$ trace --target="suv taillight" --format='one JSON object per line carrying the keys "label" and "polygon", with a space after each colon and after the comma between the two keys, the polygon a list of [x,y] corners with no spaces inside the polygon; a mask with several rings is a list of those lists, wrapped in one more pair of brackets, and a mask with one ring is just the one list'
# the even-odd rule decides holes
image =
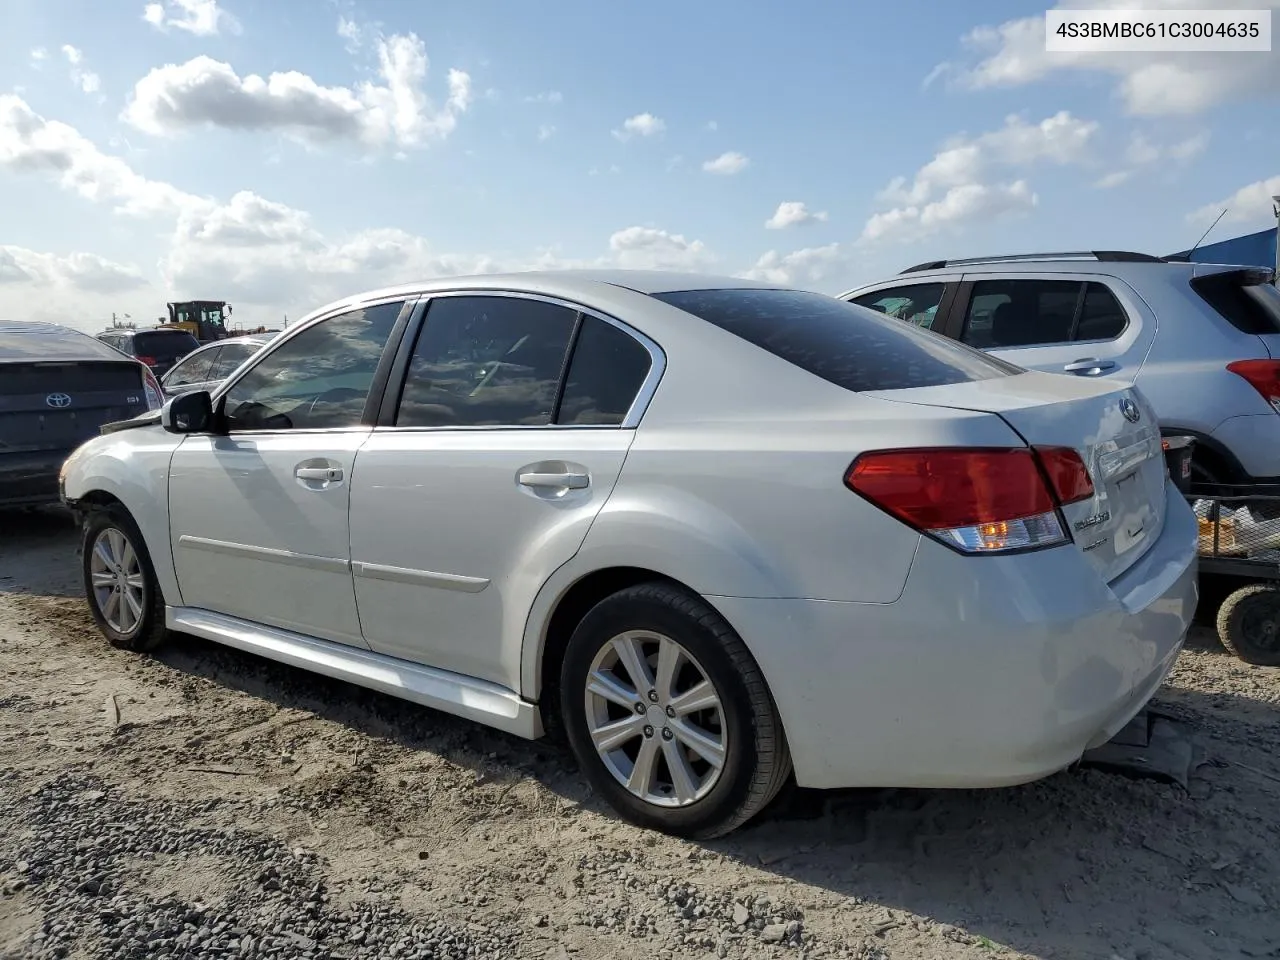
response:
{"label": "suv taillight", "polygon": [[1074,449],[1059,447],[1005,449],[979,448],[941,448],[876,451],[859,455],[846,474],[846,486],[915,529],[965,553],[987,554],[1054,546],[1070,540],[1057,510],[1060,506],[1092,496],[1093,488],[1086,467]]}
{"label": "suv taillight", "polygon": [[156,366],[157,362],[155,357],[143,355],[139,355],[135,358],[140,362],[150,367]]}
{"label": "suv taillight", "polygon": [[143,377],[144,393],[146,397],[148,411],[153,411],[163,406],[164,402],[164,395],[162,387],[152,371],[149,367],[143,366]]}
{"label": "suv taillight", "polygon": [[1275,411],[1280,412],[1280,361],[1255,359],[1236,361],[1228,364],[1227,369],[1246,380],[1267,402]]}

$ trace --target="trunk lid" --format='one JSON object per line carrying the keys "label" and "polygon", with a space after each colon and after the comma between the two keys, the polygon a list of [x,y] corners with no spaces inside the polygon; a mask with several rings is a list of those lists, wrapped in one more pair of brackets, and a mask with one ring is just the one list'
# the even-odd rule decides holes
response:
{"label": "trunk lid", "polygon": [[114,361],[7,362],[0,365],[0,454],[71,450],[98,434],[100,426],[111,421],[128,419],[148,410],[141,365],[131,360]]}
{"label": "trunk lid", "polygon": [[1165,521],[1167,469],[1162,450],[1158,421],[1146,400],[1130,386],[1028,371],[1020,375],[932,387],[877,392],[869,395],[885,400],[990,413],[999,416],[1030,445],[1073,447],[1085,463],[1094,487],[1094,497],[1064,507],[1062,513],[1075,544],[1106,582],[1112,581],[1136,562],[1157,539]]}

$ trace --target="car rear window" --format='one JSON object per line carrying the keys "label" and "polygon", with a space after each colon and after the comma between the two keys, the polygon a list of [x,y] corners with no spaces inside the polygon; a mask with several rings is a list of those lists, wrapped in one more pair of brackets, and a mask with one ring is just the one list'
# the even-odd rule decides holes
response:
{"label": "car rear window", "polygon": [[925,330],[856,305],[814,293],[792,290],[744,289],[717,289],[657,293],[654,297],[725,330],[825,380],[851,391],[879,391],[943,385],[1021,374],[1021,368]]}
{"label": "car rear window", "polygon": [[1191,285],[1195,292],[1225,319],[1241,332],[1258,335],[1280,333],[1280,291],[1273,285],[1270,272],[1263,270],[1223,272],[1193,279]]}
{"label": "car rear window", "polygon": [[189,334],[181,332],[143,332],[135,335],[134,348],[136,355],[171,360],[183,356],[195,350],[199,345],[198,341]]}

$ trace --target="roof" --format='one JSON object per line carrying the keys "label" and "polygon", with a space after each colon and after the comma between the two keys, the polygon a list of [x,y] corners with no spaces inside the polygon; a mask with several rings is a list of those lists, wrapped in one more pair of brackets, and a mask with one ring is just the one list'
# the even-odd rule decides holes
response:
{"label": "roof", "polygon": [[323,313],[346,306],[352,307],[375,300],[405,297],[442,290],[508,291],[540,294],[575,301],[589,302],[606,287],[625,289],[646,295],[688,290],[748,288],[767,289],[791,289],[788,285],[772,284],[738,278],[688,272],[616,269],[566,269],[562,270],[536,270],[498,274],[488,274],[441,277],[366,291],[329,303],[300,318],[290,329]]}
{"label": "roof", "polygon": [[41,322],[0,320],[0,361],[69,361],[84,360],[133,362],[118,351],[89,335],[59,324]]}

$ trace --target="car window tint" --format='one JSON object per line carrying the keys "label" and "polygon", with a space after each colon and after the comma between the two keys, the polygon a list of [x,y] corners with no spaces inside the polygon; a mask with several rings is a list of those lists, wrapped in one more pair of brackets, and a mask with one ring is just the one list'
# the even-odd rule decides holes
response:
{"label": "car window tint", "polygon": [[595,317],[584,316],[574,347],[556,420],[560,424],[621,425],[652,366],[652,359],[647,348],[624,330]]}
{"label": "car window tint", "polygon": [[231,430],[273,430],[335,428],[359,425],[378,364],[402,306],[400,301],[347,312],[309,327],[271,351],[243,375],[226,394],[224,409]]}
{"label": "car window tint", "polygon": [[878,291],[855,298],[852,302],[894,318],[931,330],[945,287],[944,283],[923,283],[906,285]]}
{"label": "car window tint", "polygon": [[653,296],[736,335],[813,374],[851,391],[891,390],[966,382],[1023,373],[1021,368],[974,351],[941,336],[862,307],[819,294],[794,290],[742,289],[717,289],[660,293]]}
{"label": "car window tint", "polygon": [[1112,340],[1120,336],[1127,325],[1127,316],[1114,295],[1106,285],[1096,282],[1090,282],[1087,287],[1074,339],[1080,341]]}
{"label": "car window tint", "polygon": [[1006,348],[1070,342],[1074,317],[1083,284],[1077,281],[1030,279],[981,280],[974,284],[961,336],[962,342],[978,348]]}
{"label": "car window tint", "polygon": [[198,353],[185,359],[175,366],[165,380],[166,384],[176,386],[202,382],[208,379],[208,374],[220,350],[216,348]]}
{"label": "car window tint", "polygon": [[536,300],[498,296],[439,297],[430,304],[408,370],[395,425],[417,427],[459,426],[544,425],[551,422],[556,396],[577,315],[571,308]]}
{"label": "car window tint", "polygon": [[232,373],[259,348],[255,345],[227,343],[222,348],[217,359],[209,373],[208,379],[214,381],[221,381]]}

